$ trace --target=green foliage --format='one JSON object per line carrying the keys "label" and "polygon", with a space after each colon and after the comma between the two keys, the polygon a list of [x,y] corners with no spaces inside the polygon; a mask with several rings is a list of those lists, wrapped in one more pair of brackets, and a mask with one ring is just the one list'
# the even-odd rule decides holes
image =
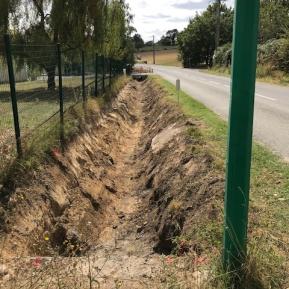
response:
{"label": "green foliage", "polygon": [[1,0],[0,3],[0,34],[7,33],[9,25],[9,15],[13,15],[17,6],[18,5],[20,0]]}
{"label": "green foliage", "polygon": [[281,38],[286,30],[289,28],[289,5],[288,1],[272,0],[261,0],[260,19],[260,28],[259,39],[260,43],[264,43],[268,41],[268,40]]}
{"label": "green foliage", "polygon": [[[213,56],[215,49],[216,28],[217,18],[217,2],[208,6],[207,10],[201,14],[197,14],[190,22],[187,28],[179,34],[178,41],[183,63],[185,67],[192,67],[205,62],[208,65],[212,63]],[[220,45],[227,43],[232,41],[233,13],[233,10],[222,3],[221,8],[220,31]]]}
{"label": "green foliage", "polygon": [[173,30],[168,30],[165,35],[162,36],[160,41],[158,43],[159,45],[168,46],[175,46],[177,42],[178,35],[179,33],[177,29],[171,29]]}
{"label": "green foliage", "polygon": [[232,43],[228,43],[220,47],[215,51],[214,58],[214,64],[220,66],[229,66],[231,62],[232,49],[231,44]]}
{"label": "green foliage", "polygon": [[[258,63],[257,74],[259,77],[263,77],[270,76],[274,70],[280,70],[289,73],[289,35],[283,38],[279,39],[274,39],[270,40],[263,44],[258,45],[258,54],[257,61]],[[229,66],[232,52],[231,43],[226,44],[226,45],[219,47],[215,53],[214,58],[214,64],[218,66]]]}
{"label": "green foliage", "polygon": [[144,41],[141,36],[141,35],[136,33],[133,37],[132,39],[135,47],[137,49],[143,48],[145,44],[144,45]]}
{"label": "green foliage", "polygon": [[270,40],[264,44],[259,46],[258,53],[258,62],[263,65],[266,64],[271,66],[273,71],[277,69],[280,70],[287,72],[289,72],[289,40],[287,36],[286,38],[282,38],[277,40],[273,39],[274,40]]}
{"label": "green foliage", "polygon": [[[0,31],[9,32],[9,23],[13,33],[13,42],[19,44],[19,48],[23,44],[36,43],[38,57],[33,57],[35,53],[35,48],[30,50],[21,51],[13,54],[17,58],[18,66],[24,65],[35,66],[39,67],[45,71],[48,76],[48,89],[55,89],[56,54],[52,53],[47,57],[47,45],[55,45],[61,42],[66,58],[72,57],[70,51],[76,49],[80,50],[83,49],[94,54],[96,52],[115,59],[131,63],[133,62],[133,55],[134,49],[130,35],[134,31],[130,25],[132,17],[129,13],[129,8],[125,1],[113,0],[36,0],[30,1],[26,0],[0,0]],[[32,59],[32,63],[27,63]],[[45,55],[45,58],[40,56]]]}

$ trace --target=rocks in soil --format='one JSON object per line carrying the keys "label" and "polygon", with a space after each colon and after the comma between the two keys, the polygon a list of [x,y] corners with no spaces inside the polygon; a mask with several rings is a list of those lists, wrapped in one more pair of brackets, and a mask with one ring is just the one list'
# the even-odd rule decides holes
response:
{"label": "rocks in soil", "polygon": [[79,232],[74,228],[67,228],[65,225],[59,224],[55,230],[52,235],[52,246],[57,249],[60,255],[63,256],[81,256],[83,255],[89,250],[90,246],[86,241],[82,240],[82,238]]}
{"label": "rocks in soil", "polygon": [[54,211],[55,216],[61,216],[65,210],[65,209],[69,207],[70,203],[69,199],[68,199],[67,195],[61,187],[57,186],[56,186],[55,190],[50,192],[49,197],[51,202],[51,206],[53,213]]}
{"label": "rocks in soil", "polygon": [[82,193],[91,203],[91,204],[96,211],[99,210],[100,206],[100,204],[95,198],[91,192],[87,191],[82,191]]}
{"label": "rocks in soil", "polygon": [[7,266],[3,265],[5,264],[0,264],[0,277],[3,277],[9,274],[9,270],[8,270]]}

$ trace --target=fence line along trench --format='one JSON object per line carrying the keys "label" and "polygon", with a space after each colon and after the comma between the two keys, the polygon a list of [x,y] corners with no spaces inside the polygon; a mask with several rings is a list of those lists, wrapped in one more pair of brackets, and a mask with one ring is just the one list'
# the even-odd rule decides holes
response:
{"label": "fence line along trench", "polygon": [[0,46],[0,174],[16,159],[26,154],[36,138],[42,135],[53,126],[58,133],[56,140],[62,148],[65,135],[65,112],[70,108],[81,102],[85,105],[89,97],[101,95],[111,85],[112,79],[122,73],[125,66],[124,62],[106,57],[93,51],[74,49],[69,49],[58,44],[18,43],[11,41],[9,35],[5,35]]}

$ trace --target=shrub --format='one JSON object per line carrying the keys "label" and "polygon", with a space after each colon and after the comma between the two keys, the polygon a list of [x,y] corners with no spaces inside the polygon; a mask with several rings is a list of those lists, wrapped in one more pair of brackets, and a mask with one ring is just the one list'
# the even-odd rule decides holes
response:
{"label": "shrub", "polygon": [[231,56],[232,52],[231,43],[228,43],[222,46],[217,49],[214,55],[214,65],[223,66],[229,66],[231,63]]}
{"label": "shrub", "polygon": [[[272,71],[279,70],[289,73],[289,34],[288,37],[279,39],[272,39],[263,44],[258,46],[257,59],[258,66],[262,67],[258,71],[258,67],[256,72],[263,76],[270,75]],[[231,42],[218,48],[214,55],[214,65],[219,66],[229,66],[231,63],[231,57],[232,53]]]}

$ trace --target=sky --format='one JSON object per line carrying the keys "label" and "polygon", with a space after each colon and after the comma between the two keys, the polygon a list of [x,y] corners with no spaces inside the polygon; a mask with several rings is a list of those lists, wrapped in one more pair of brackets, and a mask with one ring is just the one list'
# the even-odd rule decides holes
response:
{"label": "sky", "polygon": [[[151,41],[154,34],[157,42],[168,30],[177,28],[180,31],[184,29],[189,23],[189,19],[193,17],[197,11],[200,12],[204,10],[212,0],[126,0],[131,9],[131,12],[134,16],[134,21],[133,25],[142,36],[145,41]],[[228,5],[233,5],[234,0],[228,0]]]}

